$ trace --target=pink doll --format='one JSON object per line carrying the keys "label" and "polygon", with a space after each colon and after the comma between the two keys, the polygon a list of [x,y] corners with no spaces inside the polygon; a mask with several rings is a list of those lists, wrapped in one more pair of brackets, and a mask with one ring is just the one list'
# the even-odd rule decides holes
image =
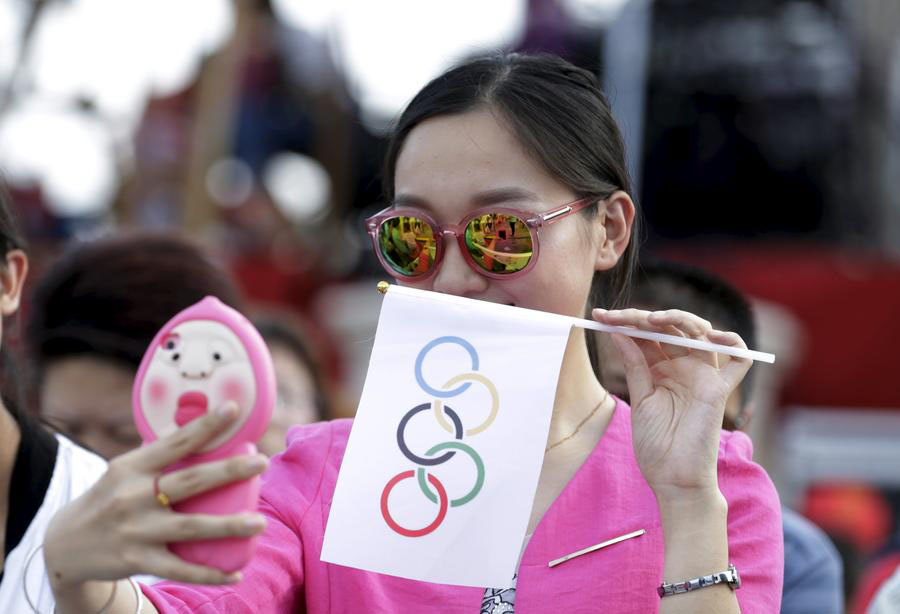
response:
{"label": "pink doll", "polygon": [[[135,423],[145,443],[149,443],[174,431],[188,422],[220,407],[227,401],[235,401],[239,408],[239,416],[227,431],[213,439],[199,452],[167,468],[166,472],[227,457],[256,453],[255,443],[266,430],[272,413],[276,394],[275,376],[269,352],[261,336],[246,318],[214,297],[208,297],[175,315],[157,334],[144,356],[136,377],[132,398]],[[216,567],[228,573],[239,569],[249,561],[256,547],[256,537],[175,542],[169,545],[170,550],[186,561]],[[261,480],[258,476],[210,491],[173,505],[174,510],[186,513],[230,514],[256,510]]]}

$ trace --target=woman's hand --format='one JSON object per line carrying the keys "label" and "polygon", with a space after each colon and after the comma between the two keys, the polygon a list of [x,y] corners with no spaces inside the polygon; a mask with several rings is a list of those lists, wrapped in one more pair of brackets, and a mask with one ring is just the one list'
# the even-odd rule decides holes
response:
{"label": "woman's hand", "polygon": [[[194,421],[168,436],[112,460],[106,473],[90,490],[58,512],[48,528],[45,538],[45,561],[55,592],[93,580],[113,580],[137,574],[153,575],[185,582],[209,584],[233,583],[239,580],[239,573],[227,574],[217,569],[187,563],[169,551],[166,546],[168,542],[197,539],[252,536],[261,532],[266,524],[260,514],[217,515],[181,514],[161,505],[154,496],[154,479],[165,468],[199,449],[234,420],[238,409],[231,403],[218,410]],[[263,472],[268,464],[264,456],[257,455],[236,457],[198,465],[166,474],[159,481],[159,488],[174,503],[225,484],[249,478]]]}
{"label": "woman's hand", "polygon": [[[717,497],[717,457],[725,403],[748,371],[751,361],[713,353],[613,334],[613,339],[622,354],[632,407],[633,446],[641,472],[661,503],[688,498],[708,499]],[[714,330],[709,322],[692,314],[678,310],[652,312],[635,309],[612,311],[595,309],[593,318],[604,324],[631,327],[744,348],[745,344],[737,334]]]}

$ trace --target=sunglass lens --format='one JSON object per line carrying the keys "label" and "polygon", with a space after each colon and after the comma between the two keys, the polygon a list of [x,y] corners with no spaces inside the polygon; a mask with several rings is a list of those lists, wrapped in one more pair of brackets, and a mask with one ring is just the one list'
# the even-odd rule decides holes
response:
{"label": "sunglass lens", "polygon": [[487,213],[476,217],[467,224],[465,232],[465,242],[471,258],[486,271],[499,274],[508,274],[520,271],[526,267],[532,258],[533,250],[533,241],[530,229],[524,221],[514,215],[499,213]]}
{"label": "sunglass lens", "polygon": [[423,274],[431,270],[434,262],[436,251],[436,243],[434,231],[429,223],[419,218],[410,216],[397,216],[384,221],[381,225],[378,232],[378,245],[384,259],[395,272],[402,276],[411,277]]}

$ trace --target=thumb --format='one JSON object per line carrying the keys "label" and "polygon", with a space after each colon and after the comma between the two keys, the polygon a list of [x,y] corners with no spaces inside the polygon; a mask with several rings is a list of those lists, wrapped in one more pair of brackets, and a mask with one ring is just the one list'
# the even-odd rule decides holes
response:
{"label": "thumb", "polygon": [[643,353],[636,343],[630,338],[624,335],[614,333],[610,336],[621,354],[632,407],[636,406],[653,392],[653,381],[649,366]]}

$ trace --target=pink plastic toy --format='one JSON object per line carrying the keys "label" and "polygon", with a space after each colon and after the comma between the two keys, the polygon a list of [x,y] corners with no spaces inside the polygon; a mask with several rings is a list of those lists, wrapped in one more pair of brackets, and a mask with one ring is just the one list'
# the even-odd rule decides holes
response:
{"label": "pink plastic toy", "polygon": [[[174,316],[157,334],[144,356],[136,377],[132,395],[134,419],[144,442],[149,443],[174,431],[181,426],[232,400],[239,406],[239,416],[228,430],[212,440],[198,452],[167,468],[167,472],[214,460],[256,452],[255,443],[265,431],[270,420],[276,396],[275,377],[270,354],[261,336],[246,318],[214,297],[209,296]],[[251,559],[256,547],[256,538],[231,538],[171,543],[169,549],[185,560],[231,572],[241,568]],[[185,513],[232,514],[256,510],[261,478],[256,477],[210,491],[173,505],[174,510]]]}

